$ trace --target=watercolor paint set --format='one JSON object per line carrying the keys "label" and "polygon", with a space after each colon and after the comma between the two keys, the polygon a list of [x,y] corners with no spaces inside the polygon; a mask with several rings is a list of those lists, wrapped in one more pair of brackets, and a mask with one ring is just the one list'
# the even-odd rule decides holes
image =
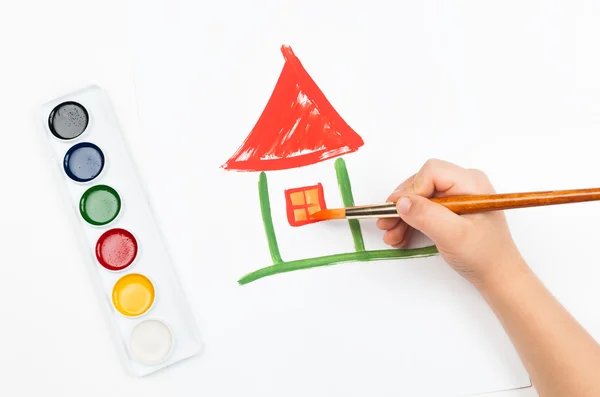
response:
{"label": "watercolor paint set", "polygon": [[103,303],[116,341],[116,347],[126,367],[135,376],[144,376],[200,353],[204,346],[175,269],[148,200],[146,193],[108,97],[100,87],[91,86],[41,105],[39,116],[51,159],[58,171],[60,188],[74,215],[75,238],[81,246],[93,281]]}

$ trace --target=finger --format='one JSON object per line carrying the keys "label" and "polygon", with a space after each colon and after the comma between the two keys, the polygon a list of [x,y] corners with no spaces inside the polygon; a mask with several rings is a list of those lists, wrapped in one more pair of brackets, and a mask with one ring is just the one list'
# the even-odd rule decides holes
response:
{"label": "finger", "polygon": [[411,227],[408,227],[401,242],[392,246],[394,248],[398,249],[403,248],[407,245],[411,238],[412,234],[413,234],[415,229]]}
{"label": "finger", "polygon": [[[381,218],[376,222],[376,226],[381,230],[389,230],[397,226],[401,222],[401,218]],[[416,174],[413,174],[408,178],[396,187],[392,194],[399,192],[406,192],[410,191]],[[389,195],[385,202],[394,202],[389,198],[393,196]]]}
{"label": "finger", "polygon": [[408,226],[405,222],[402,222],[392,229],[387,231],[384,235],[383,240],[385,244],[392,246],[400,244],[404,239],[405,234],[407,230]]}
{"label": "finger", "polygon": [[415,176],[412,187],[413,192],[395,192],[389,197],[389,201],[395,202],[401,197],[406,194],[417,194],[426,197],[450,195],[486,193],[491,193],[493,189],[482,171],[467,169],[446,161],[434,159],[429,159],[423,166]]}
{"label": "finger", "polygon": [[414,181],[417,174],[413,174],[408,178],[396,187],[386,201],[389,202],[394,202],[390,199],[394,194],[398,194],[400,192],[404,192],[404,194],[410,193],[414,192],[413,187]]}
{"label": "finger", "polygon": [[376,221],[376,226],[381,230],[389,230],[395,227],[401,222],[401,218],[395,217],[397,218],[381,218]]}
{"label": "finger", "polygon": [[436,243],[434,244],[449,247],[453,247],[462,242],[465,236],[469,231],[472,224],[469,220],[456,214],[445,207],[426,198],[418,195],[403,196],[397,203],[397,208],[398,212],[406,224],[420,231]]}

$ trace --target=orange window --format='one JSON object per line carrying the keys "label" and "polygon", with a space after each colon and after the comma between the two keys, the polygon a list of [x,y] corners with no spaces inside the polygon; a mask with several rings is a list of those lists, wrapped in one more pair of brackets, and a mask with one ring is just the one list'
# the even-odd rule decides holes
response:
{"label": "orange window", "polygon": [[326,208],[323,189],[322,185],[320,183],[316,185],[304,187],[285,190],[286,204],[286,210],[289,224],[292,226],[300,226],[317,222],[319,220],[311,219],[311,215],[316,212]]}

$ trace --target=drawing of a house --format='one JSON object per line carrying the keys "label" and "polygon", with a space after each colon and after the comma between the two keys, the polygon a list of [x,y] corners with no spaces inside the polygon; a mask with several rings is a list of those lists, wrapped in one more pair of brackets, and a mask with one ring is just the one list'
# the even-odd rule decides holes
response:
{"label": "drawing of a house", "polygon": [[[343,232],[348,235],[348,246],[337,246],[326,241],[327,232],[336,233],[338,242],[341,230],[329,225],[324,227],[310,215],[327,207],[354,206],[351,183],[343,156],[356,152],[364,145],[364,141],[339,115],[304,68],[289,46],[282,46],[285,63],[271,97],[253,129],[239,148],[221,168],[225,170],[244,172],[258,172],[258,191],[262,219],[272,263],[241,278],[238,283],[246,284],[266,276],[297,270],[346,262],[422,257],[437,254],[434,246],[410,249],[366,250],[359,221],[347,220]],[[281,254],[275,224],[280,228],[314,229],[312,234],[318,240],[312,242],[311,251],[318,252],[319,239],[322,247],[339,251],[325,252],[321,255],[284,261]],[[281,189],[270,186],[267,173],[284,181],[294,181],[295,187],[287,185]],[[271,200],[279,200],[277,208],[285,208],[285,213],[273,213]],[[335,176],[335,180],[327,185],[321,181],[329,175]],[[302,240],[311,238],[308,232]],[[298,185],[298,180],[307,182]]]}

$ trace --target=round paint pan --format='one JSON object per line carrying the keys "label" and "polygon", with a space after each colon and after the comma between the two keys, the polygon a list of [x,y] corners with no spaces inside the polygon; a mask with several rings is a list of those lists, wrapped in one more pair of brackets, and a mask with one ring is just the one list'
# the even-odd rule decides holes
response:
{"label": "round paint pan", "polygon": [[144,365],[156,365],[165,361],[172,352],[174,344],[174,337],[171,328],[163,321],[156,319],[146,319],[135,326],[132,331],[129,338],[130,350],[135,360]]}
{"label": "round paint pan", "polygon": [[120,213],[122,204],[121,199],[116,190],[109,186],[105,185],[95,185],[84,192],[80,200],[80,213],[84,220],[90,224],[96,226],[103,226],[108,224],[115,220]]}
{"label": "round paint pan", "polygon": [[105,157],[102,151],[97,145],[87,142],[81,142],[71,147],[65,155],[63,163],[64,170],[68,177],[74,181],[83,183],[91,181],[97,177],[101,173],[104,168],[105,162]]}
{"label": "round paint pan", "polygon": [[120,228],[116,228],[107,231],[97,240],[95,253],[98,261],[105,269],[112,271],[121,271],[130,267],[137,257],[138,251],[138,244],[137,240],[133,234],[127,230]]}
{"label": "round paint pan", "polygon": [[138,273],[130,273],[120,278],[113,287],[112,294],[112,302],[115,309],[122,315],[128,318],[134,318],[139,317],[147,313],[154,305],[156,298],[156,291],[153,282],[147,277]]}
{"label": "round paint pan", "polygon": [[48,126],[52,134],[57,138],[61,140],[72,140],[81,136],[86,129],[89,123],[89,115],[84,106],[76,102],[68,101],[69,102],[64,102],[55,107],[51,112],[48,119]]}

